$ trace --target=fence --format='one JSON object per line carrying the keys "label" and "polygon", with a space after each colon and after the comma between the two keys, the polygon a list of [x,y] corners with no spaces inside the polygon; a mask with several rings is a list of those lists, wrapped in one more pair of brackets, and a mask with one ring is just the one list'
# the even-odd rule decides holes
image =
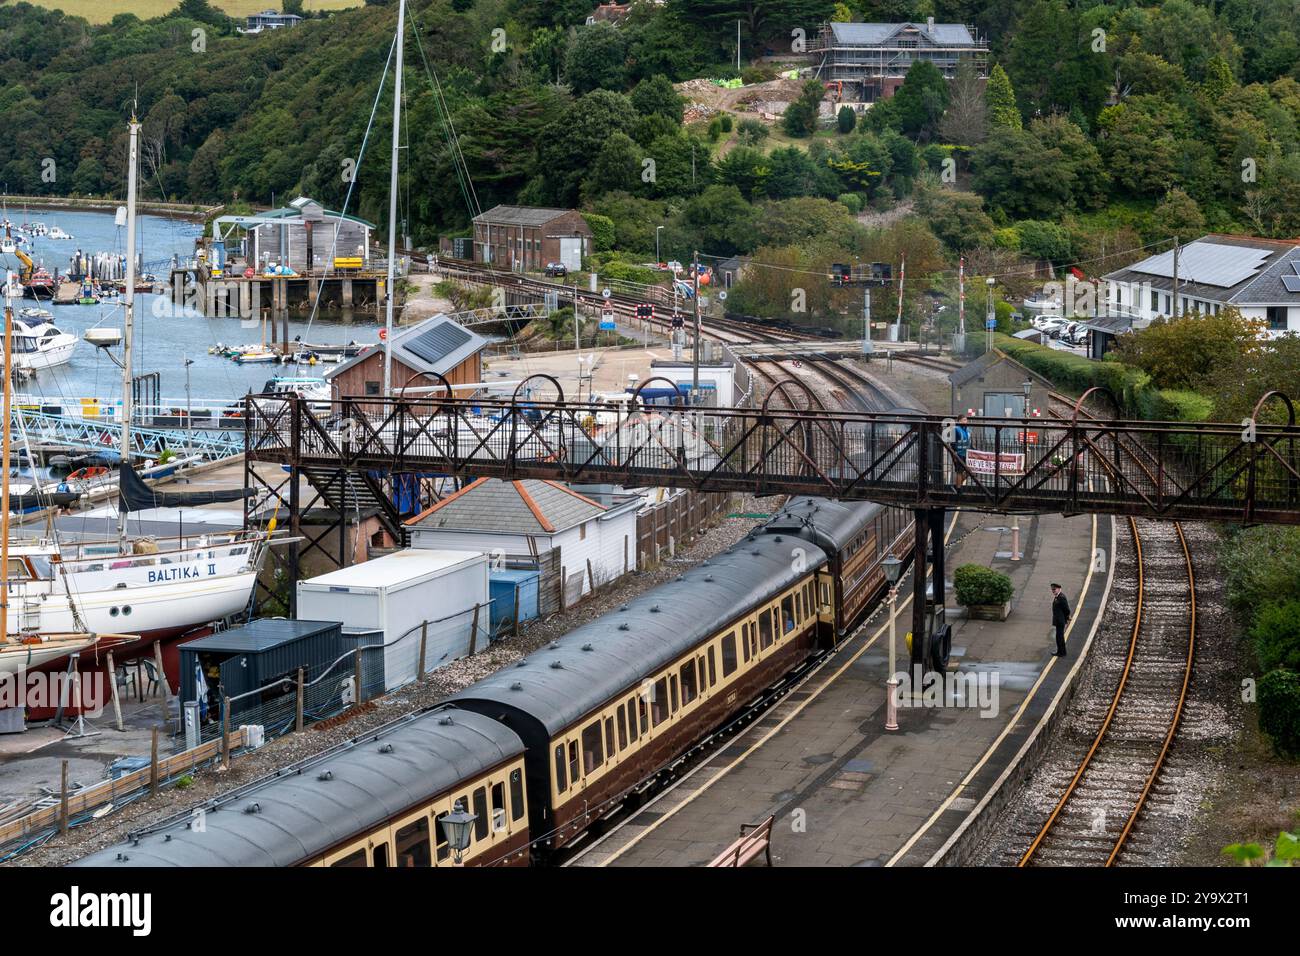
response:
{"label": "fence", "polygon": [[725,494],[706,494],[683,490],[667,500],[646,508],[637,514],[637,552],[640,557],[638,565],[644,567],[658,563],[666,552],[670,557],[684,537],[699,530],[706,523],[728,507],[732,496]]}

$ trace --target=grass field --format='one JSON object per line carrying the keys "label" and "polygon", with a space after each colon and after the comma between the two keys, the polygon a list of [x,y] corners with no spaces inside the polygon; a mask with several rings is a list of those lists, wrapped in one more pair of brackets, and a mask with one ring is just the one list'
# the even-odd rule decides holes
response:
{"label": "grass field", "polygon": [[[28,0],[35,5],[53,9],[59,9],[69,15],[82,17],[92,23],[106,23],[119,13],[132,13],[144,20],[162,15],[176,8],[179,0]],[[212,0],[214,5],[233,17],[243,17],[269,9],[280,10],[279,0]],[[305,0],[304,7],[308,10],[334,10],[360,6],[363,0]]]}

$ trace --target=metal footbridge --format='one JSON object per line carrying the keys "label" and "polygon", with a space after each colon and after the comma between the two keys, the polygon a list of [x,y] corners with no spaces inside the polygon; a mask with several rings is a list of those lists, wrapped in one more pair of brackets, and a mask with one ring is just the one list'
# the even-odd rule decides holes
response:
{"label": "metal footbridge", "polygon": [[[1245,422],[1190,424],[1094,418],[1082,398],[1068,418],[976,419],[965,433],[950,417],[826,409],[807,387],[794,379],[778,383],[758,409],[714,409],[566,401],[559,383],[544,375],[521,381],[513,399],[479,400],[456,398],[451,391],[418,398],[359,397],[309,405],[300,400],[246,402],[247,460],[286,465],[292,486],[303,470],[426,474],[685,487],[705,492],[808,494],[843,499],[867,499],[912,509],[957,508],[998,513],[1122,514],[1167,519],[1300,524],[1300,431],[1290,399],[1270,392]],[[540,380],[555,399],[522,399]]]}
{"label": "metal footbridge", "polygon": [[[120,451],[122,425],[117,420],[51,412],[15,405],[12,412],[11,427],[19,448],[24,437],[34,447],[57,448],[87,454],[96,452],[115,453]],[[220,427],[219,422],[196,423],[191,427],[158,424],[160,416],[143,415],[136,418],[131,427],[132,456],[139,460],[156,459],[164,449],[201,457],[205,461],[214,461],[243,453],[245,440],[242,422],[233,427]]]}

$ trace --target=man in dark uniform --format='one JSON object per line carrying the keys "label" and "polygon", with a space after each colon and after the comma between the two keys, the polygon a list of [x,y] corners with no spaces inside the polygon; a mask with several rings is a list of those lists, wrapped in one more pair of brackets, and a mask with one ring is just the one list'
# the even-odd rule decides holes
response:
{"label": "man in dark uniform", "polygon": [[1052,611],[1052,624],[1055,630],[1056,644],[1056,656],[1067,657],[1064,631],[1070,617],[1070,608],[1059,583],[1052,583],[1050,587],[1053,594]]}

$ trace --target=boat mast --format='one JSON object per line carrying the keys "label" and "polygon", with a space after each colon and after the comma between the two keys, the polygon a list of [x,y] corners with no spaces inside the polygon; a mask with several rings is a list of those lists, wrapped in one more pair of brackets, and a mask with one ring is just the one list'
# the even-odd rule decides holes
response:
{"label": "boat mast", "polygon": [[15,280],[13,273],[5,272],[5,289],[3,359],[3,412],[4,426],[3,435],[0,439],[0,463],[3,467],[3,475],[0,479],[0,569],[4,569],[0,576],[0,643],[8,640],[8,613],[9,515],[10,493],[9,465],[12,426],[11,415],[11,354],[13,321],[12,300],[12,285]]}
{"label": "boat mast", "polygon": [[[127,197],[126,275],[125,280],[122,419],[120,455],[120,469],[131,468],[131,450],[130,427],[132,415],[132,356],[135,278],[136,181],[138,157],[138,136],[140,124],[133,112],[129,125],[129,155]],[[119,504],[118,527],[119,545],[124,547],[127,528],[127,512]]]}
{"label": "boat mast", "polygon": [[391,377],[393,325],[394,314],[396,241],[400,115],[402,84],[404,33],[405,0],[399,0],[397,32],[393,110],[391,166],[390,177],[389,227],[387,274],[385,289],[386,303],[384,371],[384,395],[389,395],[391,391]]}

